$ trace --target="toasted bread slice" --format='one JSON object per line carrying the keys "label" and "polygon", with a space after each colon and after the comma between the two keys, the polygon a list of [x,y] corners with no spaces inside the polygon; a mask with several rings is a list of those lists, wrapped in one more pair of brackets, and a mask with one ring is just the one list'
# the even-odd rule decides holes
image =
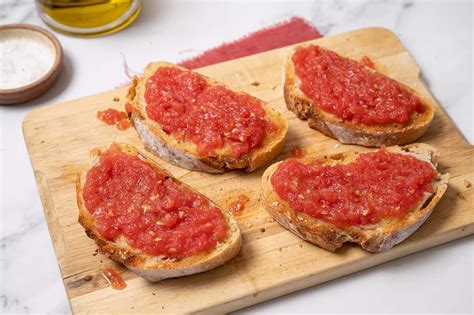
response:
{"label": "toasted bread slice", "polygon": [[[328,136],[336,139],[342,143],[347,144],[355,144],[370,147],[379,147],[383,145],[389,146],[405,144],[413,142],[424,134],[433,120],[434,113],[434,109],[430,101],[423,95],[399,82],[398,83],[407,90],[418,96],[425,109],[423,113],[416,113],[412,114],[410,122],[406,125],[396,124],[397,123],[368,125],[343,120],[317,106],[312,99],[305,95],[303,91],[299,88],[301,81],[296,75],[294,65],[292,58],[297,49],[304,46],[298,46],[293,49],[289,55],[284,70],[284,96],[287,108],[295,113],[297,117],[303,120],[308,120],[308,124],[311,128],[316,129]],[[378,72],[368,67],[364,67],[371,72]]]}
{"label": "toasted bread slice", "polygon": [[[276,130],[264,138],[262,143],[247,154],[238,158],[232,157],[229,146],[218,149],[215,156],[198,156],[195,144],[189,141],[178,141],[175,137],[164,132],[158,123],[148,117],[146,110],[146,103],[144,95],[146,81],[161,67],[174,67],[186,71],[190,70],[165,62],[149,63],[145,69],[142,78],[134,77],[129,88],[128,99],[133,108],[132,112],[131,121],[146,149],[168,162],[187,169],[211,173],[219,173],[234,169],[243,169],[249,172],[267,164],[279,154],[284,146],[284,142],[288,127],[288,123],[282,114],[264,102],[260,100],[260,104],[266,113],[266,117],[276,126]],[[210,85],[223,85],[201,75]],[[242,92],[235,92],[239,94],[246,94]]]}
{"label": "toasted bread slice", "polygon": [[[263,175],[262,180],[263,201],[266,209],[276,221],[299,237],[330,251],[334,251],[340,247],[346,242],[352,242],[360,244],[366,250],[372,252],[380,252],[389,250],[395,245],[403,241],[418,229],[430,215],[447,188],[449,174],[439,174],[433,182],[434,192],[430,194],[426,193],[420,202],[402,219],[393,219],[385,218],[380,223],[369,225],[354,225],[347,228],[340,228],[331,223],[315,218],[304,213],[293,210],[288,203],[275,192],[271,183],[271,177],[277,169],[280,162],[270,166]],[[438,151],[429,145],[420,143],[400,147],[396,146],[386,148],[387,151],[410,155],[420,160],[428,162],[435,168],[439,157]],[[317,159],[328,165],[333,165],[351,162],[357,158],[358,152],[341,153]]]}
{"label": "toasted bread slice", "polygon": [[[236,221],[231,214],[219,207],[206,197],[210,204],[219,208],[227,222],[227,234],[223,240],[219,242],[213,250],[180,259],[158,256],[153,256],[145,253],[138,249],[131,247],[123,236],[119,236],[115,241],[108,240],[101,236],[97,229],[96,225],[92,216],[85,206],[82,193],[87,171],[77,175],[76,188],[77,203],[79,210],[79,222],[85,229],[87,235],[95,241],[100,251],[113,260],[122,263],[129,269],[145,279],[154,282],[164,279],[189,275],[209,270],[222,265],[232,258],[239,252],[241,245],[241,234]],[[125,145],[118,145],[121,151],[130,155],[134,155],[170,176],[179,187],[184,190],[192,190],[190,187],[180,182],[165,170],[152,160],[131,146]],[[95,164],[100,156],[99,150],[93,150],[92,153],[96,159]]]}

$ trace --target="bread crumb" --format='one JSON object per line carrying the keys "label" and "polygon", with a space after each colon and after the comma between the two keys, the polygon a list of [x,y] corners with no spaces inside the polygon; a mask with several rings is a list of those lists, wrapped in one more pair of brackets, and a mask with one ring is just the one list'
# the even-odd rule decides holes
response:
{"label": "bread crumb", "polygon": [[252,86],[256,86],[256,87],[260,85],[260,82],[256,81],[255,81],[251,83]]}
{"label": "bread crumb", "polygon": [[113,101],[117,102],[120,101],[120,98],[118,97],[114,97],[113,100]]}
{"label": "bread crumb", "polygon": [[92,280],[93,278],[93,276],[91,275],[88,275],[84,276],[83,280],[88,282]]}
{"label": "bread crumb", "polygon": [[338,143],[334,145],[333,148],[336,149],[340,147],[340,144]]}
{"label": "bread crumb", "polygon": [[266,231],[265,228],[261,227],[263,228],[260,228],[260,232],[264,233]]}
{"label": "bread crumb", "polygon": [[282,250],[281,246],[278,250],[281,252]]}
{"label": "bread crumb", "polygon": [[271,217],[269,217],[265,220],[269,223],[272,223],[276,221]]}
{"label": "bread crumb", "polygon": [[301,244],[299,244],[300,248],[303,248],[303,244],[299,243]]}
{"label": "bread crumb", "polygon": [[279,203],[275,201],[274,203],[273,201],[271,205],[275,207],[279,205]]}
{"label": "bread crumb", "polygon": [[472,185],[470,181],[466,179],[464,179],[463,183],[465,187],[466,188],[470,188]]}
{"label": "bread crumb", "polygon": [[151,294],[155,296],[157,294],[153,292],[151,292],[153,293]]}

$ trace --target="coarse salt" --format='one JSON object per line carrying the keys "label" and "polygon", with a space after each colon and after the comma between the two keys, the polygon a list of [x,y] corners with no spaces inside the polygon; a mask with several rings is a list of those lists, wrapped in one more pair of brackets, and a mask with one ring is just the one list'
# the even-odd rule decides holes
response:
{"label": "coarse salt", "polygon": [[19,33],[14,36],[4,36],[0,37],[0,89],[9,89],[18,88],[30,84],[44,76],[53,66],[55,58],[54,46],[38,36],[24,35]]}

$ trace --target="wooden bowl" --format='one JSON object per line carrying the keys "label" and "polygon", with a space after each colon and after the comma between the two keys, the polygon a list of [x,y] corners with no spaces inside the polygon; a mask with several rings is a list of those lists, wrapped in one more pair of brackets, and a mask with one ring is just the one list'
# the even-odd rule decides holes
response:
{"label": "wooden bowl", "polygon": [[13,88],[0,89],[0,104],[6,105],[22,103],[35,98],[46,92],[58,77],[61,68],[63,57],[63,53],[61,45],[54,35],[42,28],[36,26],[24,24],[9,24],[0,26],[0,41],[12,37],[19,38],[17,37],[25,38],[47,46],[51,48],[51,54],[54,54],[54,60],[52,65],[46,73],[34,81],[25,85]]}

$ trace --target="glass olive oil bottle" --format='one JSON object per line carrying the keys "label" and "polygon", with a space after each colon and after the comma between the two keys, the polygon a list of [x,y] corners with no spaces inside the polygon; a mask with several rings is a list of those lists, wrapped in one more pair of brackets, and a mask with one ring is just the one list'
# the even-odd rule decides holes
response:
{"label": "glass olive oil bottle", "polygon": [[116,32],[130,25],[137,17],[141,10],[141,0],[36,0],[36,4],[40,15],[44,22],[53,28],[61,32],[68,34],[82,36],[100,36]]}

